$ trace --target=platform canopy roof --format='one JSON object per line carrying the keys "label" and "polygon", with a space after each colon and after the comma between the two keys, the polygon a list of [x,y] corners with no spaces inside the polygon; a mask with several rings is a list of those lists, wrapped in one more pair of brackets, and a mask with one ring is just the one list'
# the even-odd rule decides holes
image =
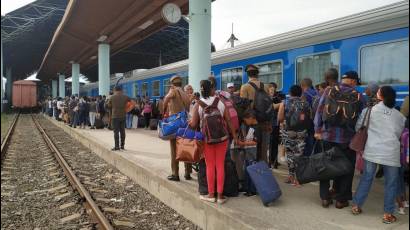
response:
{"label": "platform canopy roof", "polygon": [[12,68],[12,75],[14,79],[23,79],[37,70],[46,51],[49,45],[54,32],[63,17],[68,0],[38,0],[13,11],[1,17],[1,38],[3,46],[3,58],[4,68]]}
{"label": "platform canopy roof", "polygon": [[85,74],[91,82],[97,80],[98,44],[102,40],[110,45],[111,59],[111,73],[128,71],[140,68],[151,68],[159,65],[161,55],[164,64],[170,62],[186,58],[188,51],[188,24],[184,22],[169,27],[162,18],[161,13],[162,6],[168,2],[172,2],[180,6],[185,15],[188,11],[188,0],[123,0],[119,1],[105,0],[70,0],[62,20],[56,31],[49,47],[42,61],[38,74],[38,79],[48,80],[56,77],[60,73],[71,76],[71,62],[80,63],[81,73]]}

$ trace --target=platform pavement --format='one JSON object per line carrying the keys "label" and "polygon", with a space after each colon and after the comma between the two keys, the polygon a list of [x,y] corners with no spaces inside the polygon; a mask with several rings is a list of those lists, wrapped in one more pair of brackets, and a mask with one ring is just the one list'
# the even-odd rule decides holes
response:
{"label": "platform pavement", "polygon": [[[166,178],[170,171],[169,143],[159,139],[156,132],[140,129],[126,131],[126,140],[125,151],[113,152],[109,150],[113,145],[113,131],[105,130],[74,129],[52,119],[52,122],[63,128],[69,134],[87,146],[95,153],[127,175],[169,206],[204,229],[277,229],[330,230],[337,229],[354,230],[395,229],[399,230],[409,229],[409,215],[397,215],[399,221],[391,225],[382,224],[381,218],[383,211],[383,180],[377,179],[365,205],[363,214],[359,216],[353,216],[348,208],[338,210],[332,206],[328,209],[322,209],[318,195],[318,183],[308,184],[298,188],[282,183],[286,175],[286,171],[284,167],[273,172],[279,181],[283,194],[279,200],[269,207],[264,207],[257,196],[251,197],[242,196],[229,199],[227,203],[223,205],[205,203],[199,200],[195,175],[193,181],[170,182]],[[183,166],[181,162],[179,174],[183,175]],[[356,176],[354,189],[358,181]]]}

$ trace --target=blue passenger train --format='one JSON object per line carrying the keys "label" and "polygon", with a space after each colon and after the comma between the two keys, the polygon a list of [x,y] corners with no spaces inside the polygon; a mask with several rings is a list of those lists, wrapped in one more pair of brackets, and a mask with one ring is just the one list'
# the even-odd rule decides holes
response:
{"label": "blue passenger train", "polygon": [[[276,82],[281,90],[286,93],[291,85],[297,83],[302,79],[308,77],[316,84],[324,81],[323,77],[325,70],[331,67],[338,69],[341,74],[349,70],[358,71],[363,85],[358,89],[362,91],[368,82],[373,81],[383,85],[392,85],[398,92],[398,104],[402,102],[404,97],[408,95],[409,83],[409,2],[404,1],[356,14],[297,30],[270,37],[216,52],[212,54],[212,73],[219,82],[218,89],[225,89],[228,82],[233,82],[237,88],[248,80],[244,67],[248,64],[257,64],[260,68],[260,79],[264,82]],[[188,60],[179,62],[144,71],[132,71],[125,74],[125,78],[121,83],[128,96],[147,95],[151,98],[157,98],[165,95],[170,86],[169,80],[175,73],[183,77],[184,84],[188,84]],[[98,83],[92,83],[82,87],[81,95],[98,96]],[[113,86],[116,80],[114,79],[110,82]]]}

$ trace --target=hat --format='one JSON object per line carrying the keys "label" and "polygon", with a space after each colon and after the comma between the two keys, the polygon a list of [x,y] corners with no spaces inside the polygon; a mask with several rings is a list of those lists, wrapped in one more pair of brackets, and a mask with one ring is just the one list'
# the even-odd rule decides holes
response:
{"label": "hat", "polygon": [[255,70],[259,70],[259,69],[256,65],[250,64],[248,65],[247,65],[245,69],[246,71],[246,72],[252,69]]}
{"label": "hat", "polygon": [[360,80],[357,72],[355,71],[349,71],[345,73],[342,77],[342,79],[351,79],[356,80],[358,85],[360,85]]}
{"label": "hat", "polygon": [[173,76],[170,80],[171,84],[172,83],[182,82],[182,78],[180,76],[176,75],[177,76]]}
{"label": "hat", "polygon": [[372,81],[370,82],[369,82],[367,87],[371,92],[373,95],[376,95],[380,87],[379,86],[376,82]]}
{"label": "hat", "polygon": [[227,88],[229,88],[234,87],[234,83],[227,83]]}

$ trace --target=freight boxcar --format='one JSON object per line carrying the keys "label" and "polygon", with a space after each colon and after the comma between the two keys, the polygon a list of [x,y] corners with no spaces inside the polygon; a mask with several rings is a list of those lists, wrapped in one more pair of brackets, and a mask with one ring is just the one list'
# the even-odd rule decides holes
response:
{"label": "freight boxcar", "polygon": [[35,82],[24,80],[20,80],[22,81],[16,81],[13,83],[12,100],[12,104],[14,109],[23,109],[36,108],[37,106],[37,87]]}

